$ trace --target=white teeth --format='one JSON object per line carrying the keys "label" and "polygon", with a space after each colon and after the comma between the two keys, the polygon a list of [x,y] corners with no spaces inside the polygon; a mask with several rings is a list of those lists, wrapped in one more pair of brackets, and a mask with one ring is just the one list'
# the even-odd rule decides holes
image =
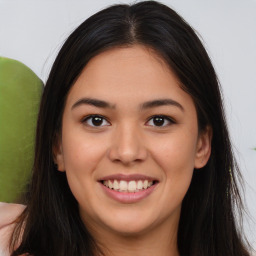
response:
{"label": "white teeth", "polygon": [[120,191],[126,191],[128,186],[128,185],[126,181],[121,180],[119,184],[120,188]]}
{"label": "white teeth", "polygon": [[108,187],[111,189],[114,187],[112,181],[110,179],[108,182]]}
{"label": "white teeth", "polygon": [[136,182],[134,181],[130,181],[128,184],[128,191],[130,192],[134,192],[136,189]]}
{"label": "white teeth", "polygon": [[143,183],[140,179],[137,184],[137,189],[140,190],[143,188]]}
{"label": "white teeth", "polygon": [[117,180],[114,180],[113,187],[114,190],[119,190],[119,184]]}
{"label": "white teeth", "polygon": [[143,184],[143,188],[146,189],[148,186],[148,180],[145,180]]}
{"label": "white teeth", "polygon": [[121,192],[138,192],[141,190],[146,189],[152,186],[153,185],[153,181],[144,180],[144,181],[141,180],[137,181],[133,180],[128,182],[129,181],[119,180],[110,181],[112,180],[104,180],[103,183],[105,186],[111,189]]}

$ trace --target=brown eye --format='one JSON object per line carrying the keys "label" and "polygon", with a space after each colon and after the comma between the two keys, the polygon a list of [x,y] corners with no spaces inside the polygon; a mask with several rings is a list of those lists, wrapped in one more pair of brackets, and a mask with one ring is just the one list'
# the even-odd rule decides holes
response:
{"label": "brown eye", "polygon": [[154,117],[153,120],[152,120],[155,126],[163,126],[165,121],[166,120],[162,117]]}
{"label": "brown eye", "polygon": [[147,123],[147,125],[152,126],[160,127],[164,127],[169,125],[175,122],[170,118],[166,116],[162,116],[160,115],[158,116],[153,116]]}
{"label": "brown eye", "polygon": [[97,115],[93,115],[86,117],[83,121],[83,123],[85,123],[90,126],[94,127],[109,126],[110,124],[104,117]]}

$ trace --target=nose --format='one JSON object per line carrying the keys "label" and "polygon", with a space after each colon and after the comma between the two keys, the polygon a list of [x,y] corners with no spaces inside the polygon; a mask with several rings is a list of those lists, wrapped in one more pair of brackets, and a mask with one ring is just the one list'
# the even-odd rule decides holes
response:
{"label": "nose", "polygon": [[121,127],[117,128],[113,135],[113,136],[109,150],[108,155],[111,161],[118,162],[119,162],[125,165],[129,165],[136,162],[140,162],[144,161],[147,157],[148,153],[146,147],[141,134],[138,130],[138,128],[130,126],[132,125],[123,124]]}

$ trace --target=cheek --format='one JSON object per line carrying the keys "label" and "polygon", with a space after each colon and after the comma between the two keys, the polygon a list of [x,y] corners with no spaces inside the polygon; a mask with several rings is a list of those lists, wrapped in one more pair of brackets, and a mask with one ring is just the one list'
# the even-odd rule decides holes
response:
{"label": "cheek", "polygon": [[152,154],[155,160],[161,168],[163,172],[162,172],[166,181],[166,189],[170,190],[167,194],[174,196],[174,200],[181,200],[185,194],[190,184],[192,177],[194,169],[194,163],[196,152],[196,140],[195,136],[190,136],[190,134],[184,134],[183,132],[182,136],[171,136],[160,143],[155,144],[154,150]]}
{"label": "cheek", "polygon": [[76,171],[89,172],[93,171],[96,166],[104,155],[105,150],[102,144],[95,140],[89,136],[85,136],[78,133],[67,134],[69,135],[62,137],[63,140],[62,142],[63,148],[64,161],[65,167],[67,172],[72,171]]}
{"label": "cheek", "polygon": [[161,141],[158,137],[158,142],[154,143],[154,147],[151,147],[156,161],[158,161],[161,166],[167,171],[169,170],[172,172],[180,171],[189,169],[189,170],[194,168],[194,162],[196,154],[196,140],[195,136],[190,136],[188,133],[187,135],[183,133],[180,136],[176,134],[176,135],[165,138]]}
{"label": "cheek", "polygon": [[[94,197],[94,187],[96,178],[95,177],[96,170],[104,156],[106,149],[104,149],[102,143],[100,143],[97,140],[97,144],[94,139],[84,135],[77,133],[68,134],[66,133],[62,140],[64,160],[65,167],[68,183],[72,193],[80,205],[82,205],[86,202],[91,202]],[[89,211],[91,209],[86,209]]]}

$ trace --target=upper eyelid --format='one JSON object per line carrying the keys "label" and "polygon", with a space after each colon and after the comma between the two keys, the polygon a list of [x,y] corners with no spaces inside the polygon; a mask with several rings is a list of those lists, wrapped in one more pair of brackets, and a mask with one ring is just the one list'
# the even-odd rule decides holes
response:
{"label": "upper eyelid", "polygon": [[155,114],[157,115],[154,115],[148,118],[147,121],[147,122],[151,120],[152,118],[157,117],[161,117],[168,120],[173,123],[175,123],[176,122],[174,118],[170,117],[171,116],[164,115],[158,114],[160,115]]}
{"label": "upper eyelid", "polygon": [[91,114],[87,115],[83,117],[82,118],[82,122],[84,119],[84,121],[90,118],[96,117],[100,117],[104,119],[109,122],[110,122],[107,117],[104,116],[100,114]]}
{"label": "upper eyelid", "polygon": [[[147,126],[155,129],[165,129],[177,123],[174,119],[168,116],[164,115],[155,115],[153,116],[147,120],[148,121],[144,124]],[[160,126],[158,126],[153,124],[149,124],[149,122],[155,117],[161,117],[166,120],[165,121],[167,120],[168,123],[164,125]]]}
{"label": "upper eyelid", "polygon": [[81,119],[81,121],[82,123],[87,121],[89,119],[94,117],[98,117],[102,118],[106,121],[111,125],[111,122],[108,120],[109,119],[104,116],[99,114],[90,114],[85,116]]}

